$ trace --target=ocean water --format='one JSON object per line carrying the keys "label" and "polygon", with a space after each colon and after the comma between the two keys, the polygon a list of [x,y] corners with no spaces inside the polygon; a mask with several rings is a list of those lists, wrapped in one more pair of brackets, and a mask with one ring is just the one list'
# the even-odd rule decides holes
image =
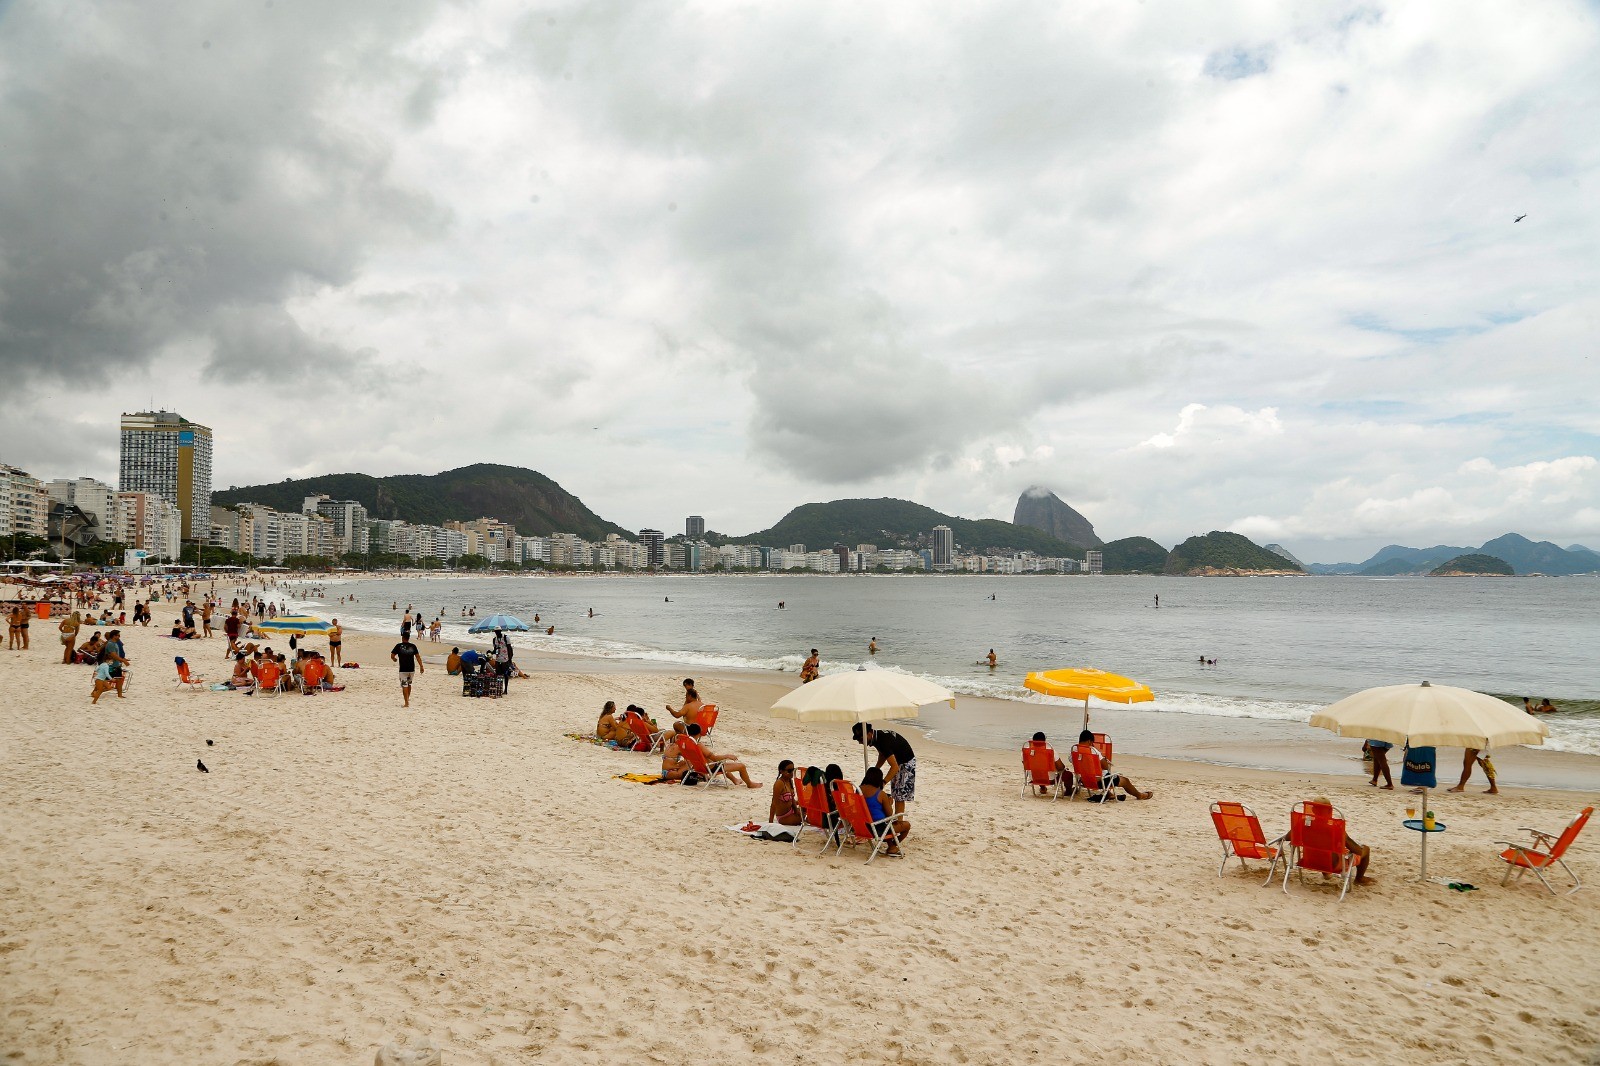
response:
{"label": "ocean water", "polygon": [[[479,618],[502,612],[556,626],[556,634],[518,634],[517,644],[571,654],[728,668],[796,671],[810,648],[819,648],[826,673],[868,662],[929,677],[958,693],[1037,703],[1058,703],[1021,688],[1027,670],[1084,665],[1124,674],[1150,684],[1158,700],[1140,709],[1181,714],[1302,721],[1325,704],[1366,687],[1426,680],[1519,698],[1548,696],[1563,712],[1548,717],[1550,748],[1600,755],[1600,579],[1261,578],[804,576],[797,575],[459,578],[446,576],[383,578],[328,585],[324,598],[295,598],[292,602],[356,628],[394,633],[399,621],[390,603],[412,604],[429,619],[444,613],[447,641],[468,640],[460,608],[473,604]],[[994,671],[978,662],[993,647],[1001,662]],[[338,597],[352,592],[361,602],[339,606]],[[874,637],[881,650],[869,658],[867,644]]]}

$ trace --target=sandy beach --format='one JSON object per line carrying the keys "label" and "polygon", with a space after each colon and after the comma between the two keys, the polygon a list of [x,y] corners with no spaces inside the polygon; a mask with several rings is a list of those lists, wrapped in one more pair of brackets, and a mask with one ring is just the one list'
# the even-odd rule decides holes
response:
{"label": "sandy beach", "polygon": [[[638,785],[613,776],[654,767],[651,758],[575,742],[607,698],[658,709],[679,690],[667,672],[578,674],[547,665],[501,700],[471,700],[434,664],[403,711],[385,639],[348,633],[343,693],[266,700],[174,686],[173,654],[186,654],[207,677],[224,677],[220,640],[180,646],[147,629],[127,633],[135,671],[126,698],[89,706],[89,669],[62,667],[52,627],[36,625],[33,649],[0,656],[0,783],[9,801],[0,825],[0,1043],[5,1063],[367,1063],[388,1040],[436,1040],[448,1064],[789,1059],[879,1062],[1238,1062],[1242,1061],[1593,1062],[1600,1046],[1600,928],[1593,890],[1553,898],[1532,881],[1502,889],[1495,841],[1526,825],[1559,830],[1594,793],[1519,789],[1434,798],[1447,830],[1430,843],[1430,871],[1479,885],[1471,894],[1416,883],[1417,837],[1399,826],[1408,795],[1369,790],[1363,777],[1260,772],[1119,755],[1118,765],[1157,798],[1102,806],[1020,798],[1016,756],[918,740],[919,794],[905,860],[818,857],[816,846],[752,842],[722,827],[765,816],[768,792]],[[1275,837],[1296,800],[1327,793],[1374,852],[1373,883],[1337,903],[1337,889],[1311,882],[1262,888],[1263,867],[1216,876],[1220,853],[1206,807],[1220,797],[1249,802]],[[860,768],[845,729],[774,721],[765,712],[781,685],[710,677],[701,693],[723,706],[718,745],[742,753],[765,784],[782,758]],[[1580,877],[1600,878],[1600,838],[1591,826],[1569,857]]]}

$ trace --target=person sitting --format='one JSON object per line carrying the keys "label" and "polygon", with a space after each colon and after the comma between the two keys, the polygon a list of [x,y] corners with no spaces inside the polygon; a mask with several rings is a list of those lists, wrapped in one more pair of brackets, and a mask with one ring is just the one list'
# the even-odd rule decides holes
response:
{"label": "person sitting", "polygon": [[772,792],[767,819],[767,823],[776,823],[786,826],[800,826],[804,820],[797,801],[793,778],[795,766],[792,761],[787,759],[780,762]]}
{"label": "person sitting", "polygon": [[329,673],[329,668],[323,659],[319,656],[308,653],[301,667],[301,674],[303,689],[309,692],[317,691],[325,686]]}
{"label": "person sitting", "polygon": [[[1065,775],[1070,773],[1070,768],[1058,755],[1054,764],[1054,768],[1058,775]],[[1037,731],[1032,736],[1030,743],[1032,745],[1043,746],[1048,744],[1047,738],[1045,733],[1041,731]]]}
{"label": "person sitting", "polygon": [[669,704],[664,707],[672,717],[687,722],[694,721],[695,714],[701,709],[703,702],[698,695],[692,678],[687,678],[682,682],[684,690],[684,698],[682,707],[675,709]]}
{"label": "person sitting", "polygon": [[244,653],[240,652],[235,654],[235,658],[232,675],[229,682],[230,687],[237,689],[250,689],[254,687],[254,679],[251,673],[251,663]]}
{"label": "person sitting", "polygon": [[104,640],[101,634],[96,630],[87,642],[78,648],[74,655],[74,662],[78,664],[85,664],[92,665],[98,662],[100,653],[104,647]]}
{"label": "person sitting", "polygon": [[[1112,771],[1110,758],[1104,756],[1102,751],[1101,765],[1102,769],[1102,779],[1098,785],[1090,784],[1092,788],[1118,787],[1139,800],[1147,800],[1153,797],[1153,792],[1143,792],[1126,776]],[[1079,734],[1078,744],[1095,745],[1095,735],[1092,730],[1085,729]]]}
{"label": "person sitting", "polygon": [[674,722],[662,751],[662,762],[661,766],[662,780],[669,782],[678,782],[683,780],[690,770],[688,763],[682,756],[677,745],[677,738],[686,734],[687,727],[681,722]]}
{"label": "person sitting", "polygon": [[[1355,841],[1346,831],[1344,844],[1347,851],[1356,853],[1358,857],[1354,881],[1355,885],[1366,885],[1376,883],[1366,879],[1366,872],[1371,860],[1371,850],[1369,846],[1362,845]],[[1307,802],[1313,805],[1318,805],[1328,808],[1328,816],[1332,817],[1332,801],[1325,796],[1319,796]]]}
{"label": "person sitting", "polygon": [[[881,767],[872,767],[866,771],[859,789],[866,803],[871,820],[877,822],[889,816],[889,811],[885,810],[884,776]],[[898,843],[909,836],[910,824],[901,814],[887,825],[892,838],[885,849],[885,855],[899,855]],[[889,809],[894,809],[891,801]]]}
{"label": "person sitting", "polygon": [[169,636],[174,639],[186,639],[186,635],[181,620],[175,618]]}
{"label": "person sitting", "polygon": [[[762,785],[752,780],[746,766],[735,753],[716,753],[703,747],[701,747],[708,766],[721,762],[721,772],[731,779],[737,779],[750,789],[759,789]],[[687,733],[698,741],[702,734],[702,730],[698,722],[687,726]]]}
{"label": "person sitting", "polygon": [[459,647],[453,647],[446,661],[447,676],[456,676],[461,673],[463,665]]}
{"label": "person sitting", "polygon": [[818,649],[812,648],[809,656],[802,665],[800,679],[803,684],[817,679],[820,675],[820,662]]}
{"label": "person sitting", "polygon": [[616,716],[616,706],[614,701],[607,701],[602,708],[595,730],[596,738],[603,741],[631,747],[635,739],[625,722]]}
{"label": "person sitting", "polygon": [[255,674],[258,688],[268,690],[276,689],[279,685],[283,675],[283,670],[276,658],[263,656]]}

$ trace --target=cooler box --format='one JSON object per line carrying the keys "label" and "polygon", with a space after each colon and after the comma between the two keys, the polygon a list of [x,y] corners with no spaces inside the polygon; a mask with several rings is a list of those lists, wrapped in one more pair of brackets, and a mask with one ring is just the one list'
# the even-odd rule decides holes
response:
{"label": "cooler box", "polygon": [[49,619],[51,616],[51,605],[47,602],[42,601],[37,603],[35,608],[38,619]]}

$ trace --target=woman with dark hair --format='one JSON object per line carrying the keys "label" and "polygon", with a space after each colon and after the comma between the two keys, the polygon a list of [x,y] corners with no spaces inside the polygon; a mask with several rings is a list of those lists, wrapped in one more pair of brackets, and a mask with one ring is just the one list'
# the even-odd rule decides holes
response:
{"label": "woman with dark hair", "polygon": [[803,823],[803,817],[797,802],[793,777],[795,768],[793,761],[785,759],[780,762],[773,788],[767,821],[771,823],[775,822],[785,826],[797,826]]}
{"label": "woman with dark hair", "polygon": [[[891,817],[892,803],[885,809],[886,797],[884,776],[881,768],[873,767],[866,771],[859,790],[866,803],[870,818],[876,823]],[[909,822],[902,816],[897,816],[888,824],[887,831],[891,838],[884,853],[890,855],[899,855],[898,842],[908,838],[910,830]]]}

